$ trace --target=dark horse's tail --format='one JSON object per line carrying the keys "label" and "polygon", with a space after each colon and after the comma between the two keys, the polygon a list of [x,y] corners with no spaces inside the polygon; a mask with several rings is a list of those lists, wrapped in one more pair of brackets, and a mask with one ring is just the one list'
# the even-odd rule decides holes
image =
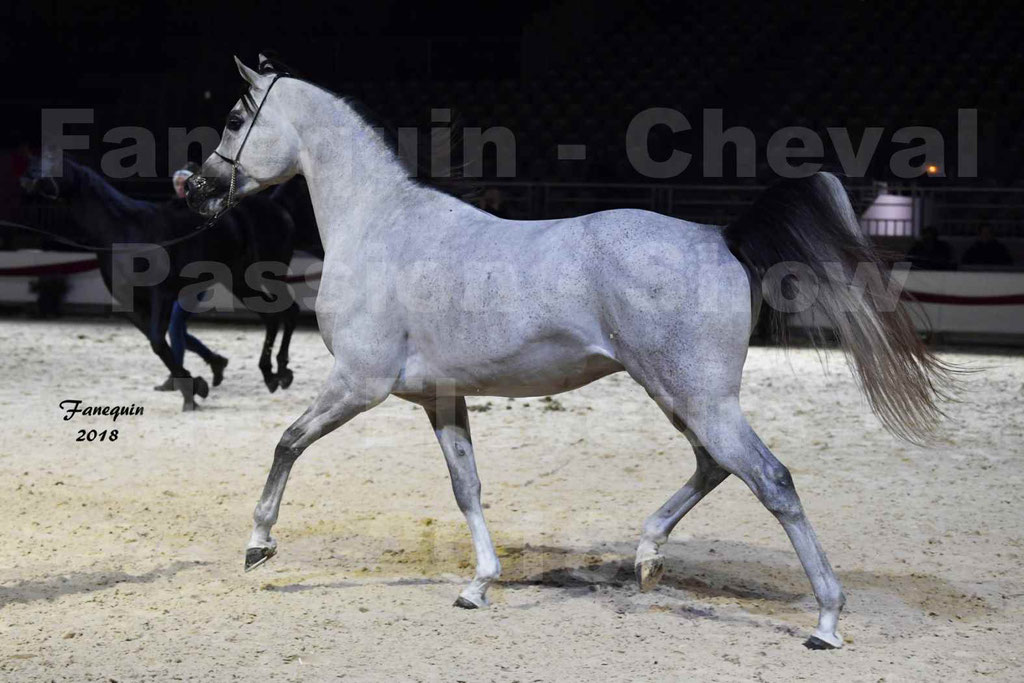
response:
{"label": "dark horse's tail", "polygon": [[[806,178],[783,181],[764,192],[748,212],[725,229],[725,236],[734,254],[760,279],[772,328],[782,343],[786,342],[785,316],[800,308],[810,308],[828,319],[872,408],[886,428],[899,437],[917,443],[928,442],[942,414],[935,402],[951,391],[957,369],[937,359],[920,340],[905,309],[900,305],[898,287],[894,292],[890,285],[891,267],[876,252],[862,233],[845,190],[837,178],[824,172]],[[863,276],[870,278],[874,272],[882,276],[875,286],[864,286]]]}

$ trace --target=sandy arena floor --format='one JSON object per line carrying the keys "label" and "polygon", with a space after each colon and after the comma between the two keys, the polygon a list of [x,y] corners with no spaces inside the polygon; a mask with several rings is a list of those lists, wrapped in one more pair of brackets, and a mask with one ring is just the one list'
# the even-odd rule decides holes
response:
{"label": "sandy arena floor", "polygon": [[[640,595],[632,582],[633,553],[642,521],[691,475],[693,459],[685,442],[627,375],[616,375],[553,401],[474,400],[473,428],[489,523],[504,564],[503,580],[491,590],[492,609],[466,612],[450,605],[473,570],[469,536],[451,493],[444,461],[421,410],[395,398],[317,443],[297,463],[276,528],[280,554],[256,573],[241,572],[251,517],[279,434],[310,402],[331,361],[316,332],[303,329],[293,342],[294,387],[268,395],[255,366],[262,333],[253,327],[194,326],[201,339],[232,358],[227,379],[196,414],[180,414],[180,397],[150,390],[165,374],[139,334],[123,322],[40,322],[0,320],[0,496],[4,502],[0,578],[0,677],[4,680],[428,680],[461,681],[656,680],[1021,680],[1019,635],[1024,624],[1024,444],[1024,357],[949,354],[948,358],[988,369],[971,377],[942,447],[926,450],[896,442],[868,413],[839,357],[826,375],[812,352],[752,349],[747,365],[744,403],[752,424],[792,471],[806,508],[844,584],[849,601],[840,627],[848,643],[841,651],[811,652],[800,645],[815,623],[817,606],[783,530],[741,483],[731,478],[683,520],[667,547],[667,574],[656,592]],[[90,404],[143,404],[143,416],[63,418],[58,404],[67,398]],[[75,442],[79,429],[119,429],[117,442]]]}

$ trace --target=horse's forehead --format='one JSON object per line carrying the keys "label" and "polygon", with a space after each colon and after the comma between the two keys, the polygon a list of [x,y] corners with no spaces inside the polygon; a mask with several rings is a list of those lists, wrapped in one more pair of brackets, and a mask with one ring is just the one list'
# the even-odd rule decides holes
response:
{"label": "horse's forehead", "polygon": [[249,98],[254,107],[258,107],[265,98],[274,79],[263,75],[258,82],[251,84],[241,99]]}

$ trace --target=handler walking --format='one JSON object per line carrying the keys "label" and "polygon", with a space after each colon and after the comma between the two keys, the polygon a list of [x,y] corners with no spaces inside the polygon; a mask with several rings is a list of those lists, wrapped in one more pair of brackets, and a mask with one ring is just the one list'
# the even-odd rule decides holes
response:
{"label": "handler walking", "polygon": [[[228,359],[212,351],[197,338],[187,332],[187,321],[191,313],[182,307],[177,299],[173,305],[168,330],[169,346],[176,362],[182,366],[186,349],[199,355],[211,368],[214,386],[218,386],[223,381],[224,371],[228,363]],[[190,162],[185,167],[175,172],[172,177],[175,195],[171,202],[180,204],[187,209],[185,202],[185,182],[200,169],[197,164]],[[175,391],[172,375],[163,383],[153,388],[158,391]],[[201,302],[208,294],[208,290],[197,296]]]}

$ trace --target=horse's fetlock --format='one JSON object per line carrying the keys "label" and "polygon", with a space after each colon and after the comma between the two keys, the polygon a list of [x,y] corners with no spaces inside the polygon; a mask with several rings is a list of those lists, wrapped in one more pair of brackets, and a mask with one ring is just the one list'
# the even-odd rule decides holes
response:
{"label": "horse's fetlock", "polygon": [[478,568],[477,575],[479,578],[487,581],[497,580],[501,574],[501,568],[500,563],[496,562],[493,566],[483,566]]}

